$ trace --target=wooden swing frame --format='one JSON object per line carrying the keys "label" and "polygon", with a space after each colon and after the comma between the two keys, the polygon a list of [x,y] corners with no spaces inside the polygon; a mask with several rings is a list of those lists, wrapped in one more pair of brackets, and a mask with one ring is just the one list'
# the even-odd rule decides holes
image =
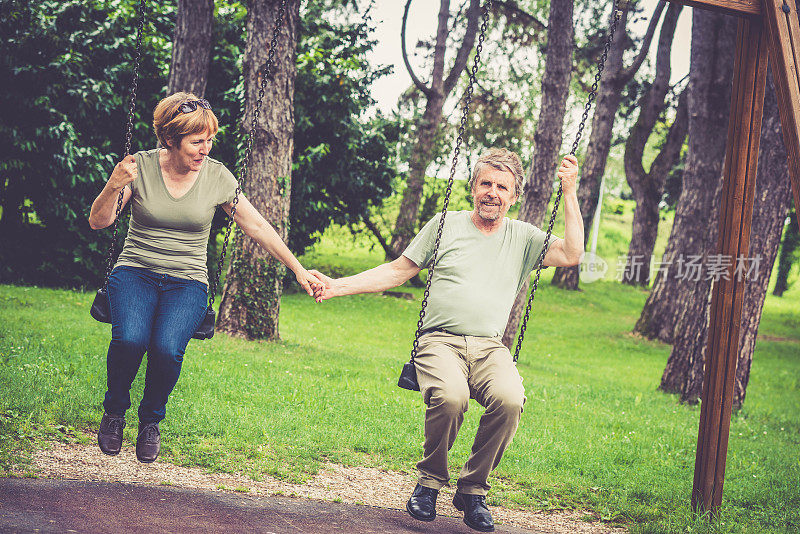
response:
{"label": "wooden swing frame", "polygon": [[[768,59],[773,75],[797,216],[800,225],[800,29],[794,0],[667,0],[676,3],[725,13],[739,18],[735,55],[732,96],[725,157],[717,253],[732,258],[746,258],[748,254]],[[713,287],[709,329],[694,479],[691,501],[693,510],[716,515],[721,503],[739,345],[739,334],[746,279],[738,281],[732,264],[726,274]]]}

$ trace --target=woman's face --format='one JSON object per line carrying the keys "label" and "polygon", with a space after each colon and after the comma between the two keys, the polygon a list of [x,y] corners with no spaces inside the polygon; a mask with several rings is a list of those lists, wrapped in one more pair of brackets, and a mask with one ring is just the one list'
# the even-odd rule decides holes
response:
{"label": "woman's face", "polygon": [[205,158],[207,157],[212,147],[214,136],[211,132],[207,131],[199,134],[191,134],[183,137],[177,147],[170,148],[178,159],[178,163],[192,171],[199,171]]}

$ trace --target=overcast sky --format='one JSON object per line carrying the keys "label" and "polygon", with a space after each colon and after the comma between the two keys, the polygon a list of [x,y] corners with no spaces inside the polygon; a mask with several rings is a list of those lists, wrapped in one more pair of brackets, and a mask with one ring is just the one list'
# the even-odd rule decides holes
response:
{"label": "overcast sky", "polygon": [[[377,27],[374,36],[379,40],[370,59],[373,63],[394,66],[394,73],[379,80],[373,84],[372,93],[382,111],[389,112],[395,107],[399,96],[412,82],[403,63],[400,45],[400,32],[405,2],[397,0],[378,0],[370,12]],[[439,2],[428,0],[418,0],[412,3],[409,18],[407,41],[408,52],[411,54],[418,39],[432,39],[436,29]],[[689,46],[691,39],[691,8],[686,8],[682,10],[676,32],[672,53],[672,82],[679,80],[689,72]],[[630,31],[642,35],[646,30],[648,20],[646,19],[630,27]],[[649,17],[657,4],[657,0],[643,0],[644,12]],[[650,52],[654,58],[657,43],[658,33],[657,32]],[[417,75],[424,80],[428,77],[415,65]]]}

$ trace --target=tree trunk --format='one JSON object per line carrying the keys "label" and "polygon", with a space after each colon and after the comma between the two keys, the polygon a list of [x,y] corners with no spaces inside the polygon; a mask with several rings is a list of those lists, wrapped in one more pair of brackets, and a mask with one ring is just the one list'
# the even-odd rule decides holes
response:
{"label": "tree trunk", "polygon": [[[662,377],[660,388],[667,392],[682,392],[686,383],[696,379],[697,363],[703,361],[709,321],[711,279],[701,269],[709,255],[715,254],[719,231],[718,224],[723,166],[726,146],[737,21],[734,17],[693,9],[693,18],[689,92],[689,144],[683,187],[665,257],[670,263],[665,275],[660,273],[637,326],[638,331],[668,342],[675,342]],[[639,331],[640,326],[650,327]]]}
{"label": "tree trunk", "polygon": [[[294,113],[293,99],[296,70],[295,60],[300,0],[288,0],[284,22],[277,43],[271,78],[267,85],[253,143],[253,147],[245,189],[249,200],[274,227],[282,239],[286,240],[291,187],[291,159],[293,147]],[[284,267],[253,240],[237,233],[234,257],[229,269],[221,305],[218,325],[221,331],[251,339],[279,339],[278,322]],[[266,61],[275,18],[278,12],[279,0],[250,1],[247,18],[247,39],[244,60],[246,96],[245,130],[250,128],[261,81],[260,76]]]}
{"label": "tree trunk", "polygon": [[686,131],[681,113],[677,113],[672,130],[676,135],[669,136],[660,152],[665,155],[662,165],[651,165],[650,173],[645,171],[642,160],[646,144],[665,107],[665,99],[670,87],[672,43],[677,22],[682,8],[681,4],[670,4],[661,27],[656,60],[656,72],[652,83],[641,99],[640,113],[626,143],[624,159],[626,179],[631,188],[636,205],[626,268],[622,278],[623,283],[636,286],[649,286],[650,260],[657,236],[659,217],[659,204],[668,171],[677,162]]}
{"label": "tree trunk", "polygon": [[207,81],[212,40],[212,33],[214,6],[214,0],[178,0],[177,18],[175,27],[169,77],[167,85],[167,94],[172,94],[179,91],[191,92],[200,97],[204,95]]}
{"label": "tree trunk", "polygon": [[426,170],[432,158],[433,145],[442,115],[443,105],[446,98],[440,93],[436,93],[428,97],[425,110],[417,129],[416,142],[412,149],[409,164],[409,171],[406,186],[401,202],[391,244],[392,255],[387,258],[391,260],[399,257],[414,237],[416,231],[418,212],[424,186]]}
{"label": "tree trunk", "polygon": [[[635,75],[645,58],[664,7],[665,2],[659,2],[655,10],[637,57],[630,66],[626,67],[623,62],[625,51],[631,46],[631,40],[627,34],[628,10],[623,11],[619,21],[616,36],[610,48],[598,93],[592,123],[592,129],[577,193],[585,229],[590,227],[597,204],[601,180],[610,148],[615,117],[621,101],[624,87]],[[557,268],[552,279],[552,284],[564,289],[577,290],[579,279],[579,266]],[[590,233],[586,232],[584,238],[584,246]]]}
{"label": "tree trunk", "polygon": [[[735,18],[693,9],[692,46],[690,64],[690,79],[688,88],[689,144],[681,194],[678,201],[675,218],[665,253],[653,287],[634,330],[646,337],[672,343],[679,316],[685,310],[692,295],[698,292],[695,270],[701,256],[714,252],[718,231],[717,224],[728,119],[729,115],[736,22]],[[662,385],[668,392],[673,390],[669,377],[671,373],[669,362]]]}
{"label": "tree trunk", "polygon": [[[572,53],[574,46],[573,9],[573,0],[551,0],[548,24],[547,53],[542,83],[542,96],[539,118],[534,136],[533,159],[527,173],[518,219],[541,227],[546,209],[553,189],[553,182],[559,162],[558,158],[562,143],[562,132],[571,75]],[[511,349],[527,300],[529,284],[527,280],[516,298],[503,337],[503,343]]]}
{"label": "tree trunk", "polygon": [[427,168],[431,161],[434,142],[441,120],[444,102],[452,91],[465,67],[476,36],[480,14],[480,4],[478,0],[470,0],[465,35],[450,71],[445,79],[444,72],[447,36],[449,31],[448,25],[450,0],[441,0],[432,74],[429,86],[424,85],[416,76],[412,70],[405,51],[405,30],[408,7],[407,3],[403,23],[403,53],[406,66],[414,83],[427,98],[426,107],[417,129],[416,142],[411,152],[407,185],[402,198],[391,244],[393,255],[387,255],[391,260],[400,256],[414,236]]}
{"label": "tree trunk", "polygon": [[772,295],[780,297],[789,287],[788,280],[788,276],[795,259],[795,252],[800,244],[800,233],[797,226],[794,222],[797,219],[793,210],[789,216],[789,222],[784,231],[784,235],[780,250],[779,264],[776,275],[776,283]]}

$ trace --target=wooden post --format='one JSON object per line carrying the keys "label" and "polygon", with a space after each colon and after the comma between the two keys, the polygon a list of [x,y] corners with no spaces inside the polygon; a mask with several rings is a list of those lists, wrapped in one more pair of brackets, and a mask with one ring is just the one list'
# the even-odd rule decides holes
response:
{"label": "wooden post", "polygon": [[693,510],[715,513],[721,502],[730,423],[734,380],[738,355],[739,329],[746,278],[735,273],[737,261],[748,257],[750,225],[752,213],[766,76],[767,56],[766,35],[762,31],[761,18],[740,18],[737,37],[732,98],[724,173],[719,239],[717,253],[731,260],[727,278],[723,277],[713,285],[708,340],[692,501]]}
{"label": "wooden post", "polygon": [[784,141],[787,151],[790,175],[798,220],[800,227],[800,30],[797,11],[794,0],[788,0],[785,4],[780,0],[764,0],[762,10],[769,40],[770,64],[777,97]]}
{"label": "wooden post", "polygon": [[733,258],[733,266],[728,270],[729,280],[721,279],[713,288],[698,442],[692,498],[692,505],[695,510],[716,512],[721,503],[738,347],[744,284],[747,280],[737,280],[734,273],[737,258],[747,258],[748,252],[766,72],[766,59],[768,54],[774,79],[798,221],[800,227],[800,25],[794,0],[667,0],[672,2],[718,11],[741,17],[737,42],[736,59],[723,186],[718,253]]}

